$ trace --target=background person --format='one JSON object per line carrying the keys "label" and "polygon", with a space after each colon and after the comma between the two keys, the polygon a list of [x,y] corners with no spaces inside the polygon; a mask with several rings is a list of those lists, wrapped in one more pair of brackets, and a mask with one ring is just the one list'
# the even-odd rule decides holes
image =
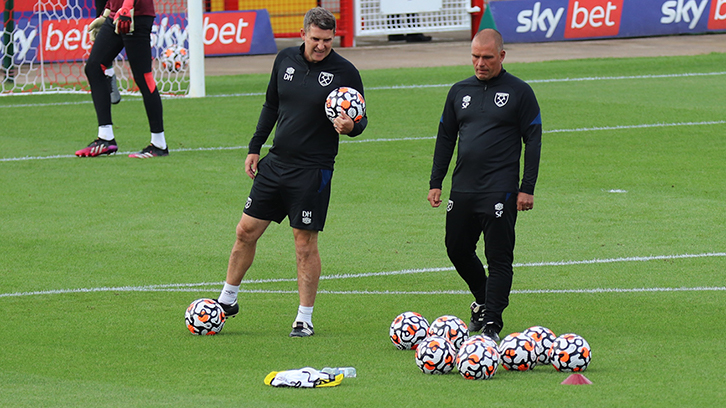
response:
{"label": "background person", "polygon": [[[318,233],[323,230],[329,202],[334,160],[338,152],[339,134],[354,136],[361,134],[367,125],[367,116],[356,123],[345,114],[336,118],[332,125],[325,113],[324,106],[327,95],[336,88],[343,86],[351,87],[363,93],[363,84],[357,69],[331,48],[335,36],[336,20],[332,13],[319,6],[308,11],[304,18],[304,27],[301,31],[302,46],[283,49],[276,57],[256,130],[249,145],[249,152],[245,162],[245,171],[254,181],[241,218],[236,229],[236,240],[231,251],[225,283],[218,300],[230,317],[239,312],[237,299],[240,283],[253,262],[258,240],[272,221],[279,223],[287,216],[293,232],[296,253],[299,306],[290,337],[304,337],[314,335],[312,315],[321,269],[321,261],[318,248]],[[271,150],[260,161],[260,151],[275,125],[276,129]]]}
{"label": "background person", "polygon": [[[96,35],[110,13],[110,10],[105,8],[107,0],[95,0],[94,2],[96,13],[96,18],[89,26],[88,31],[91,33],[90,38],[92,42],[95,41]],[[104,72],[106,76],[109,86],[110,98],[112,104],[118,104],[121,99],[118,83],[113,66],[108,66]]]}
{"label": "background person", "polygon": [[[147,158],[169,155],[164,133],[162,103],[153,75],[150,36],[155,16],[153,0],[108,0],[100,22],[85,70],[91,89],[91,94],[98,121],[98,137],[85,148],[74,153],[80,157],[91,157],[114,153],[118,150],[113,131],[109,83],[105,74],[106,68],[111,67],[116,56],[125,48],[129,64],[136,84],[141,92],[151,132],[151,143],[141,151],[128,156],[136,158]],[[94,30],[97,19],[88,27]]]}
{"label": "background person", "polygon": [[[470,331],[479,331],[499,342],[499,333],[503,327],[502,313],[509,303],[513,272],[512,268],[517,211],[527,211],[533,208],[533,195],[539,167],[542,129],[539,105],[530,86],[501,67],[505,56],[501,34],[490,28],[479,32],[472,41],[471,48],[475,75],[453,85],[448,93],[439,125],[434,155],[428,200],[433,208],[441,205],[441,188],[458,139],[458,152],[447,209],[445,241],[448,255],[459,274],[468,285],[475,300],[471,305]],[[483,233],[487,263],[489,276],[476,253],[476,244]],[[524,168],[521,184],[519,178],[522,143],[525,143]]]}

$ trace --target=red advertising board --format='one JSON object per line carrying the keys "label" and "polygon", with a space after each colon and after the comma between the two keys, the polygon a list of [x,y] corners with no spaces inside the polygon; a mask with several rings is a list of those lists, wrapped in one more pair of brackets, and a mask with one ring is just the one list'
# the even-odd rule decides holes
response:
{"label": "red advertising board", "polygon": [[[277,50],[269,20],[269,16],[265,10],[221,12],[205,13],[203,19],[203,38],[205,55],[233,55],[275,53]],[[86,58],[92,45],[87,29],[93,18],[83,18],[78,20],[42,20],[40,44],[45,61],[80,61]],[[170,42],[171,34],[178,33],[177,41],[186,41],[186,28],[173,28],[166,25],[166,20],[162,18],[161,24],[152,31],[152,42],[158,47],[163,47],[165,43]]]}
{"label": "red advertising board", "polygon": [[87,28],[93,19],[90,18],[76,20],[49,20],[43,21],[42,28],[43,37],[41,39],[43,50],[43,59],[49,61],[61,61],[82,60],[92,45]]}
{"label": "red advertising board", "polygon": [[722,30],[726,29],[726,0],[712,0],[711,5],[707,27],[710,30]]}
{"label": "red advertising board", "polygon": [[[38,3],[38,0],[14,0],[13,5],[13,10],[16,12],[32,12],[34,8]],[[68,5],[68,0],[58,0],[54,2],[45,2],[43,5],[45,11],[64,10]],[[5,1],[0,1],[1,11],[5,9]]]}
{"label": "red advertising board", "polygon": [[623,0],[570,0],[564,35],[566,39],[580,38],[603,37],[617,36],[620,28]]}
{"label": "red advertising board", "polygon": [[509,0],[507,1],[491,1],[486,5],[491,11],[497,27],[507,42],[530,42],[609,38],[628,38],[661,35],[693,34],[726,31],[726,0]]}
{"label": "red advertising board", "polygon": [[206,55],[222,55],[245,54],[249,52],[252,42],[257,13],[253,11],[243,11],[241,12],[205,13],[204,16],[203,35]]}

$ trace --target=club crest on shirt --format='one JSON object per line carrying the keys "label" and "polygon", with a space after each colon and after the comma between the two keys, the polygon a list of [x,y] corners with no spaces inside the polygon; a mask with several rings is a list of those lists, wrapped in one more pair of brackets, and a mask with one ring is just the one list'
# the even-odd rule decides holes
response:
{"label": "club crest on shirt", "polygon": [[324,87],[325,87],[331,84],[333,80],[334,76],[334,74],[326,72],[320,72],[318,79],[320,85]]}
{"label": "club crest on shirt", "polygon": [[472,99],[470,95],[465,95],[462,99],[462,109],[466,109],[469,105]]}
{"label": "club crest on shirt", "polygon": [[501,108],[507,104],[509,97],[509,93],[507,93],[497,92],[494,97],[494,102],[496,106]]}

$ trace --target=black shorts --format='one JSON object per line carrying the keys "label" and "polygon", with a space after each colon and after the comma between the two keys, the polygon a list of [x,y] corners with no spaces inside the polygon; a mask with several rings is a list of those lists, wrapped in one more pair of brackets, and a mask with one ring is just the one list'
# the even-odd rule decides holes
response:
{"label": "black shorts", "polygon": [[291,227],[306,230],[322,231],[325,223],[330,197],[332,170],[286,167],[264,157],[258,164],[258,170],[245,206],[244,213],[257,219],[268,220],[280,223],[287,215]]}

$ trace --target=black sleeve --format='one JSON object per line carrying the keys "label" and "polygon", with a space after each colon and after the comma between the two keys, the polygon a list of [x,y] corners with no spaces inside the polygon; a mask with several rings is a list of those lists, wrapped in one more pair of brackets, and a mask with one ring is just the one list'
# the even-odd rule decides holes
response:
{"label": "black sleeve", "polygon": [[458,124],[453,106],[453,100],[456,92],[453,87],[448,94],[442,115],[439,124],[434,154],[432,170],[430,181],[430,189],[441,189],[443,181],[447,173],[455,148],[458,135]]}
{"label": "black sleeve", "polygon": [[535,186],[538,176],[541,150],[542,126],[541,113],[536,98],[532,89],[527,85],[526,97],[523,100],[523,105],[520,110],[521,117],[519,122],[523,125],[521,130],[523,141],[525,145],[524,152],[524,159],[523,174],[520,187],[520,192],[534,195]]}
{"label": "black sleeve", "polygon": [[367,100],[365,96],[362,80],[357,69],[354,76],[351,79],[351,87],[359,91],[363,97],[364,101],[366,101],[366,112],[362,119],[355,123],[353,129],[347,136],[352,137],[358,136],[364,131],[367,126],[368,122],[367,115]]}
{"label": "black sleeve", "polygon": [[255,132],[249,144],[248,154],[260,154],[261,148],[267,140],[278,119],[279,96],[277,86],[277,74],[279,62],[276,58],[267,88],[265,101],[262,108],[258,121]]}

